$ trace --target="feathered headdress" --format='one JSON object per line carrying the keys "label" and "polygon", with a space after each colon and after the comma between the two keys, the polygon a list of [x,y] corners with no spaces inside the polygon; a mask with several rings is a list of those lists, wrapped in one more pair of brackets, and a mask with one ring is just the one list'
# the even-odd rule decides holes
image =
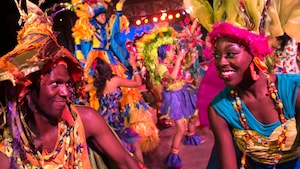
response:
{"label": "feathered headdress", "polygon": [[159,26],[154,28],[148,33],[143,35],[143,37],[136,41],[136,43],[138,54],[144,61],[144,63],[151,79],[152,83],[156,84],[160,84],[161,80],[159,76],[157,76],[156,71],[156,70],[158,63],[158,47],[164,44],[174,44],[177,42],[177,38],[178,34],[173,28],[167,25],[163,25],[165,26]]}
{"label": "feathered headdress", "polygon": [[288,0],[283,1],[261,0],[213,0],[212,5],[206,0],[184,0],[184,7],[188,9],[192,8],[190,15],[198,19],[202,26],[209,32],[211,31],[214,24],[218,22],[227,22],[239,27],[243,27],[247,29],[258,33],[267,36],[276,37],[284,35],[286,33],[295,40],[300,41],[300,35],[298,32],[300,25],[300,20],[299,16],[300,10],[300,1]]}
{"label": "feathered headdress", "polygon": [[183,29],[181,33],[179,33],[179,37],[185,40],[190,43],[193,43],[196,47],[196,44],[204,44],[205,42],[201,39],[202,37],[201,27],[200,23],[199,23],[197,18],[192,20],[191,21],[190,17],[185,17],[183,21],[180,21],[180,24]]}

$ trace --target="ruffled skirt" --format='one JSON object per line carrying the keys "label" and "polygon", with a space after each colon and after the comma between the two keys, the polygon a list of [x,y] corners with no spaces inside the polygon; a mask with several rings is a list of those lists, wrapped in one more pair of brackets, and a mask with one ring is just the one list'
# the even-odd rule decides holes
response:
{"label": "ruffled skirt", "polygon": [[161,112],[163,116],[167,117],[173,120],[178,120],[183,118],[187,119],[189,118],[196,113],[197,92],[196,89],[191,86],[186,85],[181,89],[177,91],[163,91],[162,94],[162,103],[160,109]]}

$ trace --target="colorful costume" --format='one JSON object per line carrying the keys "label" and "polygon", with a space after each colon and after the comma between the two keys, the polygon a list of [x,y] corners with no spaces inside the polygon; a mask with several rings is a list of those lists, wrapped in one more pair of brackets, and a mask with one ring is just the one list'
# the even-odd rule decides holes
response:
{"label": "colorful costume", "polygon": [[[88,83],[93,83],[91,65],[95,59],[98,57],[110,64],[114,74],[121,77],[130,79],[132,76],[132,69],[129,65],[127,60],[129,56],[129,54],[126,48],[125,41],[123,33],[127,30],[129,23],[126,17],[122,15],[122,8],[123,4],[117,2],[116,9],[116,15],[112,15],[104,24],[99,24],[96,20],[95,15],[106,12],[106,8],[100,4],[90,4],[87,0],[86,3],[77,5],[78,7],[75,11],[79,18],[73,28],[73,36],[75,40],[75,52],[76,58],[81,61],[85,68],[84,73]],[[125,126],[131,128],[141,136],[142,151],[147,152],[152,150],[157,146],[159,141],[158,130],[152,119],[147,105],[144,101],[140,93],[137,89],[120,87],[123,94],[120,100],[120,108],[124,121]],[[95,89],[88,92],[90,97],[89,102],[92,107],[98,110],[99,106],[99,102],[95,95]],[[90,10],[94,10],[94,15],[91,14]]]}
{"label": "colorful costume", "polygon": [[[40,10],[40,8],[29,1],[25,2],[31,6],[27,8],[28,13],[25,13],[23,9],[19,9],[21,15],[25,22],[23,27],[18,33],[18,44],[13,50],[0,58],[0,85],[7,88],[1,88],[0,115],[1,123],[0,131],[1,135],[0,140],[0,151],[6,155],[10,160],[12,168],[36,169],[41,168],[51,169],[62,168],[69,168],[106,169],[107,167],[98,154],[88,147],[82,122],[75,106],[70,103],[66,106],[62,116],[58,122],[58,138],[53,152],[46,152],[45,150],[39,151],[34,143],[36,135],[29,126],[29,121],[34,119],[30,117],[30,108],[26,106],[27,102],[26,99],[29,89],[28,89],[32,82],[26,77],[39,71],[49,70],[53,66],[59,61],[67,62],[68,70],[74,83],[81,82],[82,72],[83,71],[79,63],[68,50],[59,45],[52,31],[52,23],[50,18]],[[57,45],[60,50],[55,53],[47,53],[48,51],[42,48],[49,42],[54,42],[50,45]],[[82,87],[69,89],[80,96]],[[18,96],[12,97],[11,92]],[[18,3],[16,7],[22,7]]]}
{"label": "colorful costume", "polygon": [[[62,168],[66,169],[71,168],[81,168],[84,166],[85,169],[92,169],[90,162],[88,154],[88,147],[85,139],[83,140],[80,138],[85,138],[84,128],[79,115],[76,113],[76,109],[77,108],[73,107],[74,119],[73,124],[70,124],[62,118],[59,122],[58,129],[59,133],[55,148],[53,152],[48,152],[44,150],[40,153],[30,149],[30,145],[27,145],[25,141],[23,144],[25,150],[26,160],[22,159],[21,156],[14,156],[12,139],[10,131],[8,128],[4,130],[4,139],[0,144],[0,151],[5,154],[9,157],[13,157],[16,161],[18,166],[25,169],[40,168],[40,167],[45,168],[57,169]],[[68,111],[68,109],[65,110]]]}
{"label": "colorful costume", "polygon": [[[262,124],[258,121],[255,118],[247,108],[243,102],[242,103],[243,111],[249,125],[250,131],[253,135],[264,138],[260,140],[261,141],[252,139],[250,145],[249,143],[247,154],[252,160],[249,160],[251,168],[257,168],[256,165],[268,165],[271,167],[274,163],[274,158],[278,155],[282,156],[280,157],[279,164],[275,167],[280,168],[281,163],[288,163],[286,165],[293,166],[293,167],[284,166],[287,168],[299,168],[299,166],[295,166],[297,162],[296,158],[299,158],[300,154],[299,148],[300,146],[299,141],[296,141],[296,136],[299,131],[296,127],[295,114],[296,116],[295,107],[296,101],[296,97],[295,93],[298,93],[300,79],[300,75],[284,74],[277,75],[278,87],[278,94],[281,99],[284,106],[283,108],[284,114],[287,120],[286,125],[279,122],[275,122],[270,124]],[[235,100],[231,98],[230,93],[230,88],[226,87],[221,93],[217,95],[215,99],[212,102],[212,104],[217,113],[226,120],[233,129],[232,131],[237,144],[240,150],[243,151],[245,147],[243,138],[245,131],[239,120],[238,114],[236,113],[231,102]],[[286,136],[285,147],[279,151],[276,145],[271,142],[276,140],[281,132],[283,126],[287,126],[287,131]],[[270,143],[264,143],[263,139]]]}
{"label": "colorful costume", "polygon": [[[201,25],[210,33],[214,24],[220,22],[227,22],[239,27],[243,27],[247,29],[265,36],[274,37],[282,36],[286,32],[292,39],[293,50],[296,45],[293,41],[300,42],[300,37],[297,29],[300,27],[300,18],[298,17],[300,12],[300,2],[291,0],[286,1],[280,0],[275,1],[269,0],[244,0],[226,1],[214,0],[210,5],[210,2],[206,0],[184,0],[184,6],[188,9],[191,5],[193,8],[190,15],[197,18]],[[270,63],[271,70],[282,73],[286,71],[287,73],[299,71],[295,63],[296,60],[293,53],[288,50],[277,53],[279,59]],[[209,86],[215,86],[219,88],[214,91],[219,91],[223,88],[223,84],[216,85],[215,82],[209,78],[215,79],[219,77],[213,76],[210,77],[207,73],[203,78],[199,88],[199,93],[208,95],[209,98],[212,98],[218,93],[214,92],[207,92],[206,87]],[[200,121],[208,121],[207,116],[207,109],[208,105],[207,98],[203,97],[199,94],[198,104],[205,107],[199,107],[199,115]],[[290,68],[283,68],[283,66],[287,66]],[[274,68],[275,64],[279,68]],[[287,60],[283,61],[283,59],[289,59]],[[211,71],[214,69],[208,69]]]}
{"label": "colorful costume", "polygon": [[[166,65],[160,64],[158,66],[158,72],[162,79],[164,87],[164,91],[162,93],[162,103],[160,109],[162,115],[173,120],[187,119],[191,117],[191,116],[195,114],[196,106],[197,95],[196,94],[196,90],[190,86],[186,86],[185,80],[183,75],[180,70],[178,77],[177,75],[177,80],[171,83],[167,83],[162,76],[166,71],[172,72],[173,67],[172,69],[171,67],[167,68]],[[178,87],[182,87],[182,89],[174,91],[173,89]]]}
{"label": "colorful costume", "polygon": [[124,118],[120,112],[119,109],[119,100],[120,100],[122,96],[122,92],[120,88],[116,88],[118,89],[115,91],[102,96],[99,100],[99,104],[101,105],[98,111],[104,118],[111,128],[116,132],[123,143],[123,144],[129,151],[133,152],[134,150],[132,146],[130,144],[136,141],[139,137],[137,133],[130,128],[124,126]]}
{"label": "colorful costume", "polygon": [[[138,51],[140,56],[144,59],[144,63],[149,74],[150,82],[156,85],[162,85],[164,89],[161,94],[162,96],[162,102],[160,108],[162,114],[161,119],[165,118],[169,118],[173,120],[187,119],[199,114],[197,114],[196,105],[196,91],[193,87],[186,84],[186,80],[184,75],[183,65],[178,72],[177,79],[175,80],[170,80],[163,77],[164,73],[168,71],[172,72],[173,68],[173,64],[167,65],[164,64],[159,61],[158,51],[162,51],[166,56],[166,50],[167,46],[172,44],[176,44],[178,35],[176,31],[172,27],[166,26],[158,27],[153,29],[136,42]],[[178,149],[174,146],[171,151],[164,161],[166,165],[171,168],[178,168],[182,167],[183,163],[178,154]],[[188,145],[200,145],[202,138],[194,132],[193,134],[184,139],[184,143]]]}

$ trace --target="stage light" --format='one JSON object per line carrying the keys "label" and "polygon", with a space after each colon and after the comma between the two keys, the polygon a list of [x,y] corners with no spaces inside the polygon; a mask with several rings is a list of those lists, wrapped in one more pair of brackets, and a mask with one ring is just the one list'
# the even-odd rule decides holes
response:
{"label": "stage light", "polygon": [[141,25],[141,20],[139,19],[137,20],[136,21],[136,25]]}
{"label": "stage light", "polygon": [[158,20],[158,18],[157,17],[153,17],[152,21],[153,19],[153,22],[157,22]]}
{"label": "stage light", "polygon": [[160,19],[162,21],[163,21],[167,18],[165,16],[161,16]]}
{"label": "stage light", "polygon": [[175,16],[176,18],[180,18],[181,14],[180,13],[176,13]]}
{"label": "stage light", "polygon": [[173,19],[173,15],[171,13],[169,16],[168,14],[168,19],[171,20]]}
{"label": "stage light", "polygon": [[149,21],[147,17],[145,20],[144,18],[144,23],[146,23],[146,25]]}

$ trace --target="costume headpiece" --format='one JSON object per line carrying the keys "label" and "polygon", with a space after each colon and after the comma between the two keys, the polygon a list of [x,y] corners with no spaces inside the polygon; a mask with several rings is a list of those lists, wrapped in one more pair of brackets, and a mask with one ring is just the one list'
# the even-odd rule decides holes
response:
{"label": "costume headpiece", "polygon": [[158,51],[157,51],[158,53],[158,57],[162,59],[162,60],[166,58],[167,54],[167,51],[170,51],[170,45],[168,44],[164,44],[158,47]]}
{"label": "costume headpiece", "polygon": [[209,33],[209,37],[212,49],[213,48],[214,48],[216,42],[219,38],[223,38],[228,39],[233,42],[238,43],[242,45],[247,48],[250,53],[253,57],[253,61],[256,65],[257,67],[263,71],[265,71],[268,69],[266,65],[263,61],[264,61],[264,57],[272,52],[268,45],[268,41],[267,37],[262,36],[252,32],[244,28],[237,27],[225,22],[220,22],[222,23],[218,23],[213,26],[213,30]]}
{"label": "costume headpiece", "polygon": [[138,53],[138,54],[144,61],[145,66],[148,72],[151,79],[152,83],[156,84],[160,84],[161,80],[156,74],[156,70],[158,63],[158,49],[161,45],[168,44],[174,44],[177,42],[177,38],[178,34],[173,28],[167,25],[162,25],[164,26],[159,26],[154,28],[148,33],[143,35],[143,37],[136,41],[136,45]]}
{"label": "costume headpiece", "polygon": [[252,55],[252,56],[257,57],[261,60],[263,61],[264,59],[264,55],[270,54],[273,51],[269,48],[268,44],[268,40],[267,37],[261,36],[244,28],[240,28],[233,25],[225,22],[220,22],[222,23],[218,23],[213,26],[212,32],[209,33],[209,38],[212,45],[214,48],[215,42],[216,44],[217,39],[222,38],[230,39],[232,41],[241,44],[247,48]]}
{"label": "costume headpiece", "polygon": [[94,5],[95,7],[93,9],[93,16],[94,18],[103,13],[106,13],[107,11],[106,7],[105,7],[100,3],[98,3]]}
{"label": "costume headpiece", "polygon": [[[53,65],[58,59],[63,58],[68,65],[68,70],[74,81],[78,80],[82,73],[82,71],[79,63],[68,50],[63,47],[58,43],[55,35],[52,30],[52,19],[42,12],[39,7],[29,1],[27,1],[29,8],[29,14],[21,13],[24,21],[24,26],[18,33],[18,43],[14,49],[5,55],[0,58],[0,69],[2,73],[0,76],[0,80],[9,80],[13,82],[13,83],[18,82],[22,83],[22,79],[30,74],[40,70],[46,65]],[[1,75],[5,75],[5,77],[10,77],[10,79],[6,79]],[[37,13],[31,13],[34,11],[40,11]],[[24,10],[18,9],[22,12]],[[13,76],[6,76],[10,74]]]}
{"label": "costume headpiece", "polygon": [[245,27],[248,29],[266,36],[276,37],[281,36],[286,33],[295,40],[300,41],[300,35],[298,32],[300,25],[300,20],[299,16],[300,8],[300,1],[288,0],[283,1],[263,0],[227,0],[223,1],[217,0],[213,0],[211,4],[206,0],[184,0],[183,3],[186,9],[192,8],[190,15],[198,19],[202,26],[209,32],[211,31],[214,24],[218,22],[228,22],[236,26],[241,27]]}

